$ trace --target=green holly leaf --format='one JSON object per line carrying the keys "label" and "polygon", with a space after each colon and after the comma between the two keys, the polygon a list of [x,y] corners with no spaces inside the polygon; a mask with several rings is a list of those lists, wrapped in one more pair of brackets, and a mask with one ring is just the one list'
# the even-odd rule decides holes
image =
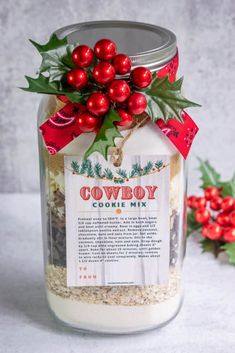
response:
{"label": "green holly leaf", "polygon": [[98,152],[103,155],[103,156],[107,161],[107,155],[109,147],[115,147],[115,143],[114,142],[115,138],[120,137],[122,137],[122,135],[114,124],[114,122],[119,121],[120,121],[120,117],[119,116],[115,111],[114,109],[110,109],[108,113],[105,117],[102,125],[98,133],[97,134],[93,143],[86,152],[84,156],[85,159],[89,157],[92,153],[97,152]]}
{"label": "green holly leaf", "polygon": [[163,119],[166,123],[169,119],[174,118],[183,123],[181,116],[182,110],[188,107],[201,106],[195,103],[184,98],[181,92],[183,77],[173,83],[169,83],[168,77],[161,78],[155,77],[150,88],[149,88],[144,91],[148,102],[148,107],[147,112],[151,118],[154,123],[158,119]]}
{"label": "green holly leaf", "polygon": [[219,183],[219,187],[222,188],[221,193],[222,196],[230,196],[235,197],[235,173],[232,178],[231,179],[231,180],[225,182],[221,182]]}
{"label": "green holly leaf", "polygon": [[221,241],[217,241],[209,239],[204,239],[201,241],[200,242],[203,254],[205,252],[209,252],[213,253],[213,255],[217,258],[220,253],[221,253],[222,249],[221,245]]}
{"label": "green holly leaf", "polygon": [[227,243],[221,247],[222,250],[226,250],[225,251],[227,254],[229,258],[229,262],[235,265],[235,242],[231,243]]}
{"label": "green holly leaf", "polygon": [[61,80],[68,71],[75,67],[72,61],[71,57],[71,53],[74,47],[74,46],[68,44],[67,38],[59,39],[56,34],[53,34],[45,45],[41,45],[31,40],[30,41],[38,51],[42,57],[42,61],[39,69],[39,73],[48,73],[49,79],[50,81]]}
{"label": "green holly leaf", "polygon": [[33,78],[26,76],[25,77],[28,83],[28,87],[27,88],[21,87],[24,91],[41,93],[54,94],[63,94],[61,89],[60,88],[60,82],[58,81],[49,82],[49,78],[39,74],[40,75],[36,78]]}
{"label": "green holly leaf", "polygon": [[202,226],[198,223],[196,221],[194,217],[194,211],[189,211],[187,217],[187,234],[188,236],[195,231],[200,229],[201,227]]}
{"label": "green holly leaf", "polygon": [[201,177],[202,183],[201,188],[205,189],[206,188],[210,186],[216,186],[218,187],[220,180],[220,174],[217,173],[215,169],[211,166],[208,160],[206,160],[204,161],[199,158],[198,159],[200,163],[199,168],[199,169],[201,173]]}
{"label": "green holly leaf", "polygon": [[203,254],[205,252],[209,252],[214,253],[215,245],[214,246],[214,241],[209,239],[204,239],[200,241],[201,246]]}
{"label": "green holly leaf", "polygon": [[46,77],[41,74],[36,78],[33,78],[26,76],[25,77],[28,83],[28,87],[26,88],[20,88],[24,90],[24,91],[40,93],[44,94],[65,95],[68,97],[71,102],[75,102],[79,103],[83,101],[84,97],[81,93],[82,92],[76,91],[68,92],[64,90],[61,86],[61,83],[58,81],[49,82],[49,77]]}

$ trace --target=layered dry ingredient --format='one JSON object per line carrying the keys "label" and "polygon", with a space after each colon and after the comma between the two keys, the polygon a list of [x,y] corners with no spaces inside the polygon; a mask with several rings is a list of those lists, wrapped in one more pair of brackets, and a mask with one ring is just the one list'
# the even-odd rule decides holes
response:
{"label": "layered dry ingredient", "polygon": [[47,288],[53,293],[61,297],[80,301],[93,304],[106,304],[113,305],[132,306],[152,304],[157,304],[165,301],[176,295],[179,291],[180,277],[178,271],[172,267],[170,274],[169,283],[166,285],[136,286],[105,286],[101,287],[96,286],[76,287],[67,287],[66,282],[66,268],[60,266],[48,265],[47,270]]}
{"label": "layered dry ingredient", "polygon": [[[64,154],[60,153],[54,156],[50,156],[45,148],[43,161],[44,160],[46,172],[46,182],[48,186],[47,203],[47,209],[48,259],[48,263],[46,271],[47,287],[50,292],[62,298],[90,304],[96,304],[134,306],[140,306],[150,304],[156,304],[165,302],[177,295],[180,291],[180,270],[178,269],[179,243],[182,238],[180,231],[181,227],[179,223],[180,217],[180,212],[182,212],[182,201],[179,196],[182,195],[182,159],[179,153],[174,154],[170,159],[170,275],[168,285],[162,285],[140,286],[135,285],[129,286],[103,286],[67,287],[66,282],[66,235],[65,212],[64,168]],[[48,115],[59,109],[61,104],[56,98],[50,98]]]}

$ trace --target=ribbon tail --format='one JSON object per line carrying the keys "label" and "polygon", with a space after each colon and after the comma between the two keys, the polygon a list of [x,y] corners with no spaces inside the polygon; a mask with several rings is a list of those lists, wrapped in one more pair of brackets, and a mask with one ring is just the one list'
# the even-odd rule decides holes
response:
{"label": "ribbon tail", "polygon": [[198,127],[191,117],[184,111],[183,111],[181,116],[184,122],[182,123],[175,119],[171,119],[166,123],[161,119],[156,120],[156,124],[165,135],[174,145],[181,154],[185,160],[186,159],[190,150],[193,141],[199,129]]}
{"label": "ribbon tail", "polygon": [[55,155],[57,153],[74,139],[78,137],[82,132],[79,128],[77,123],[77,119],[79,115],[81,115],[85,108],[81,105],[76,103],[68,103],[61,109],[42,124],[39,128],[43,138],[46,147],[48,151],[51,155]]}

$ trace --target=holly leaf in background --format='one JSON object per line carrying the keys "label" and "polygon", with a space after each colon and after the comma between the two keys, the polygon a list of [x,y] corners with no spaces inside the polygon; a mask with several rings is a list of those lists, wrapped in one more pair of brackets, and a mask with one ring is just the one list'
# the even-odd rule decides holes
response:
{"label": "holly leaf in background", "polygon": [[206,238],[206,239],[201,240],[200,243],[202,248],[202,252],[209,252],[213,253],[213,255],[217,258],[220,252],[222,251],[221,246],[221,242],[219,241],[217,241]]}
{"label": "holly leaf in background", "polygon": [[71,102],[75,102],[79,103],[83,101],[84,97],[81,93],[80,91],[76,91],[68,92],[63,90],[59,81],[56,81],[50,82],[49,77],[46,77],[41,74],[36,78],[33,78],[26,76],[25,77],[28,83],[28,87],[24,88],[25,87],[19,87],[24,91],[40,93],[44,94],[65,95],[68,97]]}
{"label": "holly leaf in background", "polygon": [[222,188],[221,193],[222,196],[230,196],[235,197],[235,173],[232,178],[230,178],[232,179],[226,182],[221,182],[219,183],[219,187]]}
{"label": "holly leaf in background", "polygon": [[196,221],[194,217],[194,211],[189,211],[187,217],[187,236],[188,236],[195,231],[200,229],[201,227],[202,226],[198,223]]}
{"label": "holly leaf in background", "polygon": [[120,121],[120,117],[119,116],[114,110],[115,109],[110,109],[108,113],[105,117],[103,121],[103,123],[100,129],[95,138],[93,143],[86,152],[83,159],[87,159],[92,153],[97,152],[98,152],[103,155],[103,156],[107,161],[107,155],[109,147],[115,147],[115,143],[114,142],[115,138],[120,137],[122,137],[122,135],[114,124],[114,122],[119,121]]}
{"label": "holly leaf in background", "polygon": [[38,51],[42,57],[42,61],[39,70],[39,74],[47,72],[49,77],[49,81],[61,80],[63,76],[75,66],[72,61],[71,57],[71,53],[74,47],[74,46],[68,44],[67,38],[59,39],[56,34],[53,34],[45,45],[41,45],[31,40],[30,41]]}
{"label": "holly leaf in background", "polygon": [[204,239],[200,241],[201,246],[203,254],[205,252],[209,252],[214,253],[215,245],[214,246],[214,241],[209,239]]}
{"label": "holly leaf in background", "polygon": [[234,242],[232,243],[227,243],[220,248],[224,250],[227,254],[229,258],[229,262],[235,265],[235,244]]}
{"label": "holly leaf in background", "polygon": [[169,82],[168,76],[165,77],[161,78],[155,77],[150,88],[149,88],[144,91],[148,103],[148,107],[147,112],[151,118],[154,123],[158,119],[162,119],[166,122],[173,118],[183,123],[183,120],[181,116],[183,110],[188,107],[201,106],[195,103],[184,98],[181,92],[183,77],[172,83]]}
{"label": "holly leaf in background", "polygon": [[216,172],[216,171],[210,164],[208,160],[206,160],[204,161],[199,158],[198,159],[200,163],[199,168],[199,169],[201,173],[201,177],[202,183],[201,188],[205,189],[206,188],[210,186],[218,186],[218,185],[220,181],[220,174]]}

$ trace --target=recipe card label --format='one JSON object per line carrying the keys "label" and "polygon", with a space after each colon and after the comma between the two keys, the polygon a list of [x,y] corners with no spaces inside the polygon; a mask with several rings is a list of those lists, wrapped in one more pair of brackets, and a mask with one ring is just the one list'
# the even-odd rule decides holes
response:
{"label": "recipe card label", "polygon": [[169,258],[170,228],[169,202],[170,168],[170,158],[164,155],[134,156],[125,156],[120,168],[116,167],[110,162],[105,161],[103,157],[97,155],[85,160],[76,156],[65,156],[64,164],[65,170],[66,233],[67,275],[67,286],[71,287],[85,286],[150,285],[167,283],[169,274]]}

